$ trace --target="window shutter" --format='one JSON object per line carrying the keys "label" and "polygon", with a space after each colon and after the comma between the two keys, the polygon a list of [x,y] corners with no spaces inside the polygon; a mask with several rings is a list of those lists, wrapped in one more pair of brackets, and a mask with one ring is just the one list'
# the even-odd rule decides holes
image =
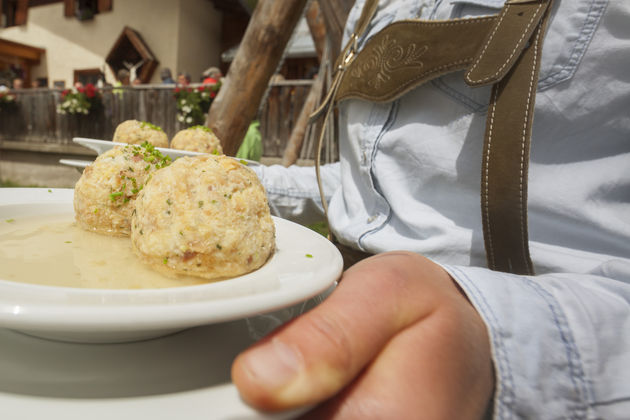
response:
{"label": "window shutter", "polygon": [[16,9],[15,14],[15,25],[23,25],[27,23],[28,7],[28,0],[18,0]]}
{"label": "window shutter", "polygon": [[75,0],[64,0],[64,16],[67,17],[74,17],[75,15]]}
{"label": "window shutter", "polygon": [[98,11],[99,13],[111,11],[113,8],[113,0],[98,0],[98,5],[97,3]]}

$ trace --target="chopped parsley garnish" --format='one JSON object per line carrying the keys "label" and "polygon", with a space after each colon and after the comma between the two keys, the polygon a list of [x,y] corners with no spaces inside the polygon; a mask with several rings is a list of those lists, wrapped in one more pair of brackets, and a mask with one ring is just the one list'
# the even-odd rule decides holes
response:
{"label": "chopped parsley garnish", "polygon": [[195,129],[199,129],[209,133],[210,133],[214,132],[208,127],[203,125],[198,125],[190,127],[191,130]]}
{"label": "chopped parsley garnish", "polygon": [[65,241],[64,243],[68,244],[72,243],[72,241]]}
{"label": "chopped parsley garnish", "polygon": [[111,201],[114,201],[119,197],[123,195],[123,191],[120,191],[112,193],[109,196]]}
{"label": "chopped parsley garnish", "polygon": [[173,202],[169,197],[166,201],[166,202],[169,206],[173,204]]}
{"label": "chopped parsley garnish", "polygon": [[[140,145],[131,145],[125,146],[125,150],[130,151],[135,156],[139,156],[148,163],[144,168],[145,172],[149,172],[153,164],[155,169],[160,169],[169,165],[173,161],[170,157],[164,155],[151,144],[146,141]],[[131,181],[131,191],[132,195],[138,194],[142,190],[144,185],[150,181],[152,174],[149,175],[143,184],[134,177],[126,174],[121,170],[120,178],[122,182],[121,186],[110,194],[110,199],[115,202],[119,197],[123,197],[123,203],[128,203],[133,196],[123,196],[128,184],[126,180]],[[136,173],[131,165],[126,168],[131,173]]]}
{"label": "chopped parsley garnish", "polygon": [[220,244],[216,244],[216,248],[220,250],[222,250],[222,246]]}
{"label": "chopped parsley garnish", "polygon": [[202,201],[198,201],[198,207],[201,208],[203,207],[204,202]]}
{"label": "chopped parsley garnish", "polygon": [[8,223],[12,223],[16,220],[14,219],[10,218],[12,219],[6,219],[5,221]]}
{"label": "chopped parsley garnish", "polygon": [[304,255],[308,258],[313,258],[313,255],[311,254],[306,254]]}
{"label": "chopped parsley garnish", "polygon": [[163,260],[163,264],[167,264],[168,262],[168,257],[165,257]]}
{"label": "chopped parsley garnish", "polygon": [[164,130],[160,127],[149,122],[142,121],[141,123],[140,121],[140,127],[143,128],[149,128],[153,130],[159,131],[163,131]]}

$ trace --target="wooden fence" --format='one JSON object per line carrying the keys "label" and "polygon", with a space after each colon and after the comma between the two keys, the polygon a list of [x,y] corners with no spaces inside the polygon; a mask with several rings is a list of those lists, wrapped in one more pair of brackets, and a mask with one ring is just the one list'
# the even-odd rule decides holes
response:
{"label": "wooden fence", "polygon": [[[142,85],[137,87],[127,88],[104,88],[101,92],[103,105],[99,110],[88,115],[77,115],[61,114],[57,112],[57,107],[61,100],[61,90],[51,89],[25,89],[16,92],[17,99],[14,107],[0,107],[0,141],[69,144],[74,136],[108,140],[112,139],[115,128],[122,121],[133,119],[150,122],[161,127],[170,138],[187,126],[178,121],[173,86],[153,85]],[[260,126],[263,142],[263,157],[282,157],[288,139],[301,110],[311,85],[312,81],[285,81],[270,85],[264,104],[259,113]],[[308,130],[300,158],[305,159],[314,159],[314,130]]]}

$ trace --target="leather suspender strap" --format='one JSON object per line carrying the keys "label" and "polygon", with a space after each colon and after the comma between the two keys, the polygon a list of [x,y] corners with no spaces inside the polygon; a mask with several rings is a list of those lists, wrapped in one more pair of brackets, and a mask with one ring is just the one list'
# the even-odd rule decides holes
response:
{"label": "leather suspender strap", "polygon": [[487,116],[482,163],[481,186],[481,209],[487,262],[490,269],[526,275],[534,274],[528,243],[527,200],[527,183],[531,133],[540,60],[542,51],[542,40],[549,14],[549,0],[524,2],[508,2],[499,15],[496,22],[476,60],[465,75],[466,81],[474,85],[494,83]]}

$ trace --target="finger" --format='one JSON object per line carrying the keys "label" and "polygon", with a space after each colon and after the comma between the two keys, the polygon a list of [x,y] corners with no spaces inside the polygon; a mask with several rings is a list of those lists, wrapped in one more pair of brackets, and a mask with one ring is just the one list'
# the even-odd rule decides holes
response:
{"label": "finger", "polygon": [[372,364],[344,391],[301,418],[305,420],[312,419],[347,419],[420,418],[428,420],[435,419],[481,419],[486,412],[492,396],[494,385],[494,378],[487,331],[481,319],[470,305],[457,305],[455,301],[450,305],[442,305],[429,316],[406,329],[391,339]]}
{"label": "finger", "polygon": [[345,273],[336,291],[325,301],[310,312],[295,320],[239,356],[233,365],[232,377],[244,400],[257,407],[266,410],[277,410],[317,403],[327,399],[348,384],[397,332],[432,312],[443,294],[453,293],[454,288],[448,274],[438,266],[416,254],[398,252],[378,255],[354,266]]}

